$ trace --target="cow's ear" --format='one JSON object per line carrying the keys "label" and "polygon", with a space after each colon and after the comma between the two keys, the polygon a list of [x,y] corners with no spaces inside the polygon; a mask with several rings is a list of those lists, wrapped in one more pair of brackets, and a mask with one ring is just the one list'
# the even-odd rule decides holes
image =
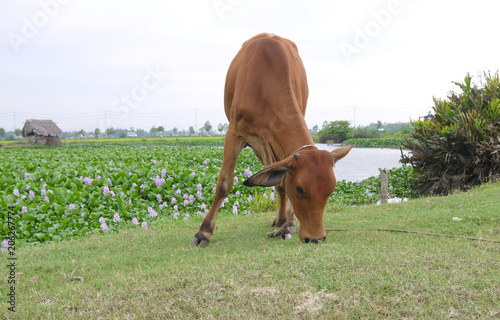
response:
{"label": "cow's ear", "polygon": [[243,182],[244,185],[249,187],[256,186],[270,187],[279,184],[288,171],[288,167],[276,167],[272,166],[264,169],[255,174],[248,179]]}
{"label": "cow's ear", "polygon": [[244,182],[244,186],[257,186],[270,187],[279,184],[284,177],[296,161],[298,157],[291,156],[283,160],[273,163],[262,170],[255,174]]}
{"label": "cow's ear", "polygon": [[353,145],[349,145],[334,149],[331,153],[335,160],[336,163],[338,161],[347,155],[353,147]]}

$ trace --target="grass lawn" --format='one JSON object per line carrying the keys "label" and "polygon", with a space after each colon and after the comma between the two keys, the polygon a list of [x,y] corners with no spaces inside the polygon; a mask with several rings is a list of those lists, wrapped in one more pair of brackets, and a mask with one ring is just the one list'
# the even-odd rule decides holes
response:
{"label": "grass lawn", "polygon": [[[324,223],[329,228],[358,230],[347,232],[328,232],[327,242],[317,245],[300,243],[296,234],[289,242],[265,237],[275,213],[270,212],[245,216],[221,215],[209,248],[193,248],[188,245],[199,226],[201,218],[194,218],[188,222],[171,220],[152,223],[148,229],[137,228],[110,234],[99,234],[58,243],[19,248],[16,252],[16,312],[7,311],[8,268],[1,267],[2,319],[318,319],[499,319],[500,312],[500,243],[410,234],[360,230],[370,228],[388,228],[440,233],[500,240],[500,213],[499,204],[500,183],[483,185],[467,193],[457,193],[447,197],[424,198],[396,204],[359,207],[328,207]],[[1,251],[2,266],[7,264],[7,253]],[[456,216],[462,221],[451,221]]]}

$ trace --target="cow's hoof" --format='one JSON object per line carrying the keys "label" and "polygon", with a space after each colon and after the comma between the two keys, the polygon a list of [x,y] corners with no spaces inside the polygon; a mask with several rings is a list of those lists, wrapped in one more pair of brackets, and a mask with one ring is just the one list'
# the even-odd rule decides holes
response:
{"label": "cow's hoof", "polygon": [[[292,221],[291,223],[290,221],[288,227],[291,234],[295,234],[297,230],[295,224],[296,223]],[[276,219],[271,223],[271,227],[276,227],[276,223],[277,219]]]}
{"label": "cow's hoof", "polygon": [[272,232],[267,233],[268,237],[280,238],[284,240],[289,240],[292,238],[292,234],[289,229],[286,228],[277,233],[277,229]]}
{"label": "cow's hoof", "polygon": [[202,234],[198,233],[197,233],[191,242],[191,246],[195,247],[199,247],[203,248],[208,246],[210,242],[210,239]]}

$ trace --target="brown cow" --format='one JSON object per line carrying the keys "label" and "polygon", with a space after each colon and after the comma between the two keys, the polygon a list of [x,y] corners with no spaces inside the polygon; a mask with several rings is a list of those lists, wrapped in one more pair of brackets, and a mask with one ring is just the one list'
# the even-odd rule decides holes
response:
{"label": "brown cow", "polygon": [[[215,227],[216,217],[222,202],[228,195],[233,185],[234,171],[237,157],[243,148],[249,145],[266,168],[244,181],[245,186],[275,186],[278,194],[279,207],[275,226],[280,228],[294,211],[300,223],[299,237],[302,242],[317,242],[326,238],[323,220],[323,212],[328,198],[336,186],[336,180],[333,170],[334,163],[341,159],[351,150],[352,146],[338,148],[331,152],[316,149],[304,119],[308,93],[308,89],[305,71],[295,43],[275,35],[265,33],[257,35],[245,42],[230,65],[226,78],[224,99],[225,111],[229,124],[225,140],[223,162],[217,183],[213,202],[191,244],[202,247],[207,246]],[[288,225],[273,235],[288,239],[295,230],[295,222],[292,218]]]}

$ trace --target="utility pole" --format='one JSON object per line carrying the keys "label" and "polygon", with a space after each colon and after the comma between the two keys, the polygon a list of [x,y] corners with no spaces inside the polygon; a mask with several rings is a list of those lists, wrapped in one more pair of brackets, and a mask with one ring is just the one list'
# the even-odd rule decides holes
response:
{"label": "utility pole", "polygon": [[198,134],[197,123],[197,109],[195,109],[195,136],[199,135]]}
{"label": "utility pole", "polygon": [[354,107],[354,121],[353,119],[354,128],[356,128],[356,108],[354,105],[353,109]]}
{"label": "utility pole", "polygon": [[107,114],[106,110],[104,111],[105,115],[105,129],[104,127],[105,133],[105,138],[107,138]]}
{"label": "utility pole", "polygon": [[14,133],[16,129],[16,113],[14,110],[14,131],[13,129]]}

